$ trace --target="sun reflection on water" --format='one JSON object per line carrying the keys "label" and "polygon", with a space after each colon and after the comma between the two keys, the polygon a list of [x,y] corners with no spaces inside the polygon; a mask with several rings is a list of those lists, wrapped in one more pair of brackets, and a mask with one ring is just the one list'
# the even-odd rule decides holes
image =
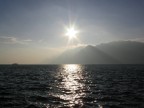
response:
{"label": "sun reflection on water", "polygon": [[60,83],[59,88],[63,89],[62,90],[61,92],[63,93],[59,95],[60,98],[68,102],[67,105],[67,106],[71,107],[73,106],[77,106],[79,107],[83,105],[82,98],[83,97],[85,96],[85,93],[83,92],[85,84],[84,86],[84,83],[82,83],[83,79],[84,79],[82,75],[82,67],[80,65],[72,64],[70,65],[63,65],[62,71],[60,73],[59,77],[63,78],[62,79],[62,81]]}
{"label": "sun reflection on water", "polygon": [[66,70],[64,71],[68,73],[70,72],[72,73],[76,73],[80,71],[81,71],[81,67],[80,66],[75,64],[70,64],[72,65],[64,65],[64,67],[62,67]]}
{"label": "sun reflection on water", "polygon": [[64,65],[64,67],[65,73],[63,73],[67,75],[63,78],[62,86],[63,85],[65,89],[70,90],[72,91],[70,92],[76,93],[76,90],[82,89],[83,87],[83,85],[77,81],[79,81],[79,80],[83,79],[81,73],[81,67],[78,65]]}

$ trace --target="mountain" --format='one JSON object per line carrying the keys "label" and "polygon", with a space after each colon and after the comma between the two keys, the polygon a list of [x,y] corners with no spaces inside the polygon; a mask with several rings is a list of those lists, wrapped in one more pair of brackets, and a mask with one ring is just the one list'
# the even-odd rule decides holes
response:
{"label": "mountain", "polygon": [[144,64],[144,43],[131,41],[116,41],[118,42],[113,42],[101,44],[96,46],[93,46],[89,45],[85,47],[80,47],[73,49],[71,49],[67,50],[57,57],[50,62],[53,64]]}

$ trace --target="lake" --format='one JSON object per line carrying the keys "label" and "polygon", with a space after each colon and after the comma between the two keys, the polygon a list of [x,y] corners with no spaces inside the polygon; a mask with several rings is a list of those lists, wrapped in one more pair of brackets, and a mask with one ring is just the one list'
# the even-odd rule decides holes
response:
{"label": "lake", "polygon": [[63,65],[0,65],[0,107],[3,108],[144,108],[144,65],[91,65],[69,64]]}

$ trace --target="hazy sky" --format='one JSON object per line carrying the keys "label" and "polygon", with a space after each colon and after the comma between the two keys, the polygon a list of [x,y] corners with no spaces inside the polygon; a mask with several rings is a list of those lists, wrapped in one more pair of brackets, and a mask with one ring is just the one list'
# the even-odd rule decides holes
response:
{"label": "hazy sky", "polygon": [[57,53],[60,49],[66,46],[68,39],[64,36],[65,32],[65,26],[68,26],[70,23],[75,24],[76,29],[81,32],[77,35],[80,41],[75,44],[97,44],[105,42],[113,41],[118,40],[144,40],[144,11],[143,13],[144,7],[144,0],[0,0],[0,63],[11,63],[15,62],[24,63],[42,63],[46,59]]}

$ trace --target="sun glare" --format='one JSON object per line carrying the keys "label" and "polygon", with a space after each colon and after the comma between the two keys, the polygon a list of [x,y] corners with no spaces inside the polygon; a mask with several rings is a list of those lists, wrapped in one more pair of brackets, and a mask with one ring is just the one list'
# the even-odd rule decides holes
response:
{"label": "sun glare", "polygon": [[74,29],[76,28],[73,27],[68,28],[66,30],[66,34],[64,35],[68,36],[68,37],[70,40],[74,38],[76,38],[78,31]]}

